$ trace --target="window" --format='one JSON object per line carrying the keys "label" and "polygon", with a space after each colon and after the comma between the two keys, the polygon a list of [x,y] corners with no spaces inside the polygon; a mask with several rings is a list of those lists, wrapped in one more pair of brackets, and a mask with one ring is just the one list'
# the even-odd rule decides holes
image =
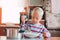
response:
{"label": "window", "polygon": [[[20,18],[20,14],[19,14],[23,9],[24,8],[24,4],[22,4],[24,2],[20,0],[2,0],[2,23],[6,23],[6,22],[19,23],[20,21],[19,21],[20,19],[19,19]],[[21,4],[22,4],[22,5]]]}

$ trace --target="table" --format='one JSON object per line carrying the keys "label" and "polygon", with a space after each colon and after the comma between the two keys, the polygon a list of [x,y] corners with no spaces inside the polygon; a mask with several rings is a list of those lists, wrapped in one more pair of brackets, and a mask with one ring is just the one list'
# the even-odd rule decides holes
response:
{"label": "table", "polygon": [[[37,39],[19,39],[15,38],[17,39],[6,39],[9,40],[54,40],[54,38],[47,38],[41,39],[43,38]],[[55,40],[58,40],[58,38],[56,39],[55,37]]]}
{"label": "table", "polygon": [[52,37],[50,38],[44,38],[44,40],[60,40],[60,37]]}
{"label": "table", "polygon": [[[0,40],[43,40],[42,38],[38,39],[22,39],[18,38],[20,39],[16,38],[12,38],[8,39],[7,38],[6,36],[0,36]],[[60,40],[60,37],[53,37],[49,38],[44,38],[44,40],[56,40]]]}
{"label": "table", "polygon": [[45,40],[43,39],[6,39],[9,40]]}

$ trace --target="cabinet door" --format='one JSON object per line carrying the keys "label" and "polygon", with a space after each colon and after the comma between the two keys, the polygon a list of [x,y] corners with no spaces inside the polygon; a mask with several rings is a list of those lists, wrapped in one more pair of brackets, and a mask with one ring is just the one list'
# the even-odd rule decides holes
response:
{"label": "cabinet door", "polygon": [[6,36],[6,32],[5,28],[0,28],[0,36]]}

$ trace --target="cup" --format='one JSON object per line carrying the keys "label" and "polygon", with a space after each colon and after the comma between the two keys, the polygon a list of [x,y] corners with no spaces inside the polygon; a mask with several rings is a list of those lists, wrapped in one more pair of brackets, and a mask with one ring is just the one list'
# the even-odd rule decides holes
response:
{"label": "cup", "polygon": [[22,33],[18,33],[18,39],[22,39]]}

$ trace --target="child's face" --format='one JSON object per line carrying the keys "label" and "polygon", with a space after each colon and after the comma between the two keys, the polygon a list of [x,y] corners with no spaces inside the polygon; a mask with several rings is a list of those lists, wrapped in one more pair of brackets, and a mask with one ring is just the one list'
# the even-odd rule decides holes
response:
{"label": "child's face", "polygon": [[39,23],[39,21],[40,21],[42,17],[36,12],[34,12],[32,16],[32,21],[35,23]]}

